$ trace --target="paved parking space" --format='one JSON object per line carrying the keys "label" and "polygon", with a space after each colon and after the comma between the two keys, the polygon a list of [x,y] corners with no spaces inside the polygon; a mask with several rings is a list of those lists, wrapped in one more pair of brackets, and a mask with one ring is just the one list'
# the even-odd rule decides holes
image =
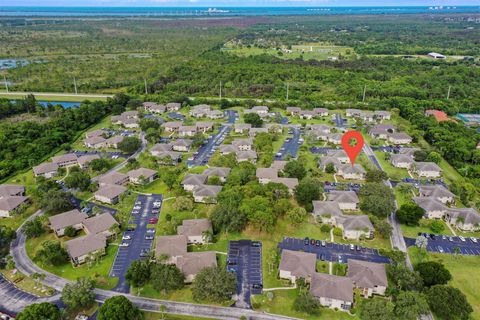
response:
{"label": "paved parking space", "polygon": [[236,307],[245,308],[251,308],[250,299],[251,294],[261,294],[263,286],[262,269],[262,246],[261,242],[246,240],[240,240],[236,241],[230,241],[229,245],[227,261],[227,270],[236,273],[237,277],[237,300],[235,304]]}
{"label": "paved parking space", "polygon": [[321,154],[326,155],[329,150],[338,150],[337,148],[327,147],[311,147],[310,150],[311,153],[317,154]]}
{"label": "paved parking space", "polygon": [[305,239],[302,239],[285,237],[282,242],[279,243],[278,248],[296,251],[301,251],[313,253],[317,255],[317,259],[319,260],[343,263],[347,263],[349,259],[353,259],[381,263],[390,263],[389,258],[380,254],[377,249],[357,246],[352,250],[349,244],[342,244],[327,242],[325,242],[325,246],[318,245],[309,243],[307,246],[305,243]]}
{"label": "paved parking space", "polygon": [[206,140],[206,143],[201,146],[198,150],[197,154],[194,156],[193,160],[187,160],[187,167],[206,165],[210,159],[216,151],[218,147],[223,141],[230,131],[231,127],[226,125],[222,125],[219,129],[219,131],[217,134]]}
{"label": "paved parking space", "polygon": [[282,160],[288,155],[289,155],[294,158],[298,157],[297,156],[298,151],[300,147],[303,142],[303,139],[301,139],[301,129],[297,127],[294,127],[289,129],[292,133],[292,137],[288,137],[283,144],[274,157],[278,160]]}
{"label": "paved parking space", "polygon": [[234,124],[238,118],[238,112],[235,110],[226,110],[225,113],[228,119],[228,123],[230,124]]}
{"label": "paved parking space", "polygon": [[79,157],[85,155],[98,155],[103,158],[108,158],[115,159],[120,157],[125,158],[129,156],[126,154],[122,154],[121,152],[101,151],[86,151],[74,150],[73,153],[74,153]]}
{"label": "paved parking space", "polygon": [[324,184],[324,190],[325,192],[329,192],[333,190],[340,190],[353,191],[357,193],[358,193],[363,184],[352,183],[332,182],[326,181]]}
{"label": "paved parking space", "polygon": [[13,284],[7,280],[0,273],[0,309],[7,312],[12,313],[13,308],[18,304],[22,303],[24,304],[35,303],[37,297],[29,293],[23,291],[19,289]]}
{"label": "paved parking space", "polygon": [[[117,213],[117,210],[103,205],[91,202],[85,202],[87,206],[90,210],[86,214],[91,214],[93,210],[94,207],[97,207],[103,211],[111,214],[114,215]],[[71,197],[71,201],[74,206],[79,209],[81,208],[81,205],[84,201],[72,195]],[[69,189],[65,190],[68,191],[68,190]]]}
{"label": "paved parking space", "polygon": [[342,114],[336,113],[334,116],[333,120],[336,126],[340,128],[344,128],[347,121],[347,119],[345,119],[340,115]]}
{"label": "paved parking space", "polygon": [[[146,195],[138,195],[130,216],[129,224],[136,225],[135,229],[131,231],[125,231],[122,236],[122,240],[113,265],[110,272],[110,276],[119,278],[119,282],[113,290],[118,292],[129,293],[129,286],[126,282],[125,278],[125,274],[128,268],[133,261],[145,257],[151,250],[155,235],[155,228],[156,222],[150,221],[152,219],[158,219],[160,213],[163,196],[158,194]],[[146,228],[150,223],[153,228]],[[147,230],[153,230],[153,232],[147,232]],[[128,246],[122,246],[122,244],[128,244]]]}
{"label": "paved parking space", "polygon": [[161,117],[156,115],[150,114],[144,114],[144,118],[149,119],[157,120],[160,123],[164,123],[165,121],[166,120]]}
{"label": "paved parking space", "polygon": [[[428,237],[427,251],[432,252],[452,254],[471,255],[480,255],[480,239],[474,238],[476,242],[475,242],[470,238],[464,238],[463,242],[460,237],[452,236],[453,237],[447,236],[437,235],[432,238],[432,236],[428,234],[424,234]],[[416,239],[404,237],[407,246],[415,246]]]}
{"label": "paved parking space", "polygon": [[185,118],[186,117],[182,114],[175,112],[171,112],[167,114],[168,117],[174,120],[181,121],[183,121]]}

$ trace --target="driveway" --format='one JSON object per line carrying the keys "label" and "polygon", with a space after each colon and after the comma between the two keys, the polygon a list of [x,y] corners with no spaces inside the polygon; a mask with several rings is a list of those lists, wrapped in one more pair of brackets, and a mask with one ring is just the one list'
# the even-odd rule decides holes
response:
{"label": "driveway", "polygon": [[230,241],[229,245],[227,261],[227,270],[235,273],[237,277],[237,299],[234,307],[251,309],[251,305],[250,300],[251,294],[261,294],[263,285],[262,272],[262,247],[261,242],[248,240],[239,240],[237,241]]}
{"label": "driveway", "polygon": [[225,113],[227,115],[228,119],[228,124],[233,124],[235,123],[237,118],[238,118],[238,112],[235,110],[226,110]]}
{"label": "driveway", "polygon": [[[137,196],[135,204],[130,217],[129,224],[136,225],[135,230],[131,231],[126,231],[120,236],[126,240],[121,240],[121,244],[126,244],[129,246],[120,246],[118,250],[114,263],[110,272],[110,277],[118,277],[119,281],[117,285],[113,290],[118,292],[127,293],[130,291],[130,287],[125,278],[125,275],[132,262],[141,258],[141,253],[147,253],[151,251],[156,228],[147,228],[149,223],[149,219],[154,218],[158,219],[163,199],[163,195],[156,194],[148,195],[141,194]],[[152,240],[145,239],[146,235],[152,237]],[[151,233],[147,233],[147,229],[154,231]],[[161,203],[155,206],[154,203]]]}
{"label": "driveway", "polygon": [[304,239],[293,238],[285,237],[282,242],[279,243],[278,247],[283,250],[283,249],[297,251],[302,251],[316,254],[318,260],[319,260],[343,263],[347,263],[349,259],[361,260],[379,263],[390,263],[389,258],[380,254],[377,249],[357,246],[352,250],[349,244],[342,244],[326,242],[325,246],[318,246],[310,244],[306,245]]}

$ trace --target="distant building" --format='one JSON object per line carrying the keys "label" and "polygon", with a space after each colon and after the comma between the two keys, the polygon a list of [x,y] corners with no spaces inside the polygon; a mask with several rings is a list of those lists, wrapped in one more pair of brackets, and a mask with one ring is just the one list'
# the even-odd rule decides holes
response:
{"label": "distant building", "polygon": [[428,56],[431,58],[436,59],[446,59],[446,56],[439,53],[434,52],[430,52],[429,54],[428,52]]}

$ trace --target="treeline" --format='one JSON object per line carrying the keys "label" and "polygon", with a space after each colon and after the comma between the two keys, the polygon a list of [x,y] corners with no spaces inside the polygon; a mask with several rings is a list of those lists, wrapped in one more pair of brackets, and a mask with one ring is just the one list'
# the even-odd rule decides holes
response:
{"label": "treeline", "polygon": [[36,112],[37,105],[34,99],[31,99],[32,96],[29,96],[22,100],[12,101],[8,99],[0,99],[0,119],[1,119],[18,114],[25,113]]}
{"label": "treeline", "polygon": [[[106,102],[97,101],[93,102],[85,101],[77,108],[64,109],[57,106],[52,110],[40,108],[34,101],[36,110],[48,117],[48,121],[42,123],[31,121],[26,121],[14,123],[6,122],[0,124],[0,181],[16,172],[38,164],[46,159],[46,157],[59,148],[69,149],[70,145],[77,136],[79,132],[98,122],[113,110],[124,110],[130,98],[124,95],[118,95]],[[31,97],[27,99],[35,99]]]}

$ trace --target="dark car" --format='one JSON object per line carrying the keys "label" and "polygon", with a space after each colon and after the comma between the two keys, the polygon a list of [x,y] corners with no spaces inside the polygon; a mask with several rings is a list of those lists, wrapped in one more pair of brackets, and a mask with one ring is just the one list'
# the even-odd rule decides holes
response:
{"label": "dark car", "polygon": [[261,246],[261,242],[256,241],[252,241],[251,244],[252,247],[260,247]]}
{"label": "dark car", "polygon": [[320,240],[316,240],[315,244],[316,246],[320,246],[321,245],[321,241]]}
{"label": "dark car", "polygon": [[262,289],[263,287],[263,285],[261,284],[253,284],[252,287],[254,289]]}
{"label": "dark car", "polygon": [[316,243],[315,239],[311,239],[310,242],[311,245],[315,245],[315,241]]}
{"label": "dark car", "polygon": [[308,237],[307,236],[304,240],[304,245],[309,245],[310,241]]}
{"label": "dark car", "polygon": [[357,245],[356,248],[357,251],[361,251],[361,246]]}
{"label": "dark car", "polygon": [[237,265],[237,262],[235,261],[229,260],[227,263],[227,265]]}
{"label": "dark car", "polygon": [[134,231],[135,229],[135,227],[133,226],[129,226],[129,228],[128,226],[126,230],[129,231]]}

